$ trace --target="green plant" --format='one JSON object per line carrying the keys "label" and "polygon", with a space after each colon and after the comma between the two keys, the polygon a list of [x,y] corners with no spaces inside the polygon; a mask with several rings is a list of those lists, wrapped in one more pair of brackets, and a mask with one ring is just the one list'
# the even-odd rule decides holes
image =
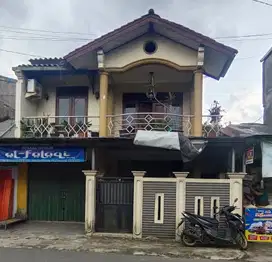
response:
{"label": "green plant", "polygon": [[72,135],[83,133],[85,135],[88,131],[91,126],[92,126],[92,122],[91,121],[85,122],[80,121],[73,124],[68,123],[68,121],[64,120],[63,120],[61,124],[62,128],[61,128],[62,130],[60,131],[64,131],[69,136],[74,136]]}
{"label": "green plant", "polygon": [[48,116],[47,118],[29,119],[24,119],[20,121],[21,125],[22,138],[23,137],[47,137],[50,131],[49,130],[49,121]]}
{"label": "green plant", "polygon": [[209,117],[210,119],[206,121],[202,127],[202,130],[203,136],[208,137],[218,136],[222,127],[221,121],[223,116],[222,113],[222,112],[226,112],[225,111],[219,103],[218,101],[214,100],[213,104],[212,104],[210,109],[208,110],[210,114],[209,113]]}
{"label": "green plant", "polygon": [[153,121],[150,122],[150,126],[151,126],[153,130],[162,131],[171,131],[171,127],[169,126],[167,121],[163,119],[155,119],[157,118],[151,120]]}

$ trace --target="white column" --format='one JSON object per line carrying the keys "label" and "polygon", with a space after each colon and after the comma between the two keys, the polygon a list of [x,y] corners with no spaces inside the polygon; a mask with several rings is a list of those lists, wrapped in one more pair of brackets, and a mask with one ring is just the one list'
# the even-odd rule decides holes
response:
{"label": "white column", "polygon": [[142,220],[143,200],[143,178],[146,172],[144,171],[132,171],[132,172],[134,176],[134,192],[133,211],[133,237],[136,238],[142,238]]}
{"label": "white column", "polygon": [[238,200],[235,204],[236,208],[237,206],[236,212],[241,215],[243,214],[243,180],[246,174],[247,173],[227,173],[227,174],[230,179],[230,205],[232,205],[233,204],[235,199],[238,198]]}
{"label": "white column", "polygon": [[186,177],[188,176],[189,172],[174,172],[174,176],[175,175],[177,179],[176,186],[176,241],[180,241],[181,228],[177,229],[178,223],[181,221],[182,217],[182,212],[185,211],[186,190]]}
{"label": "white column", "polygon": [[16,71],[15,73],[18,79],[16,83],[15,98],[15,123],[16,127],[15,132],[15,136],[16,138],[20,138],[21,136],[21,129],[22,111],[23,107],[22,106],[22,102],[24,101],[25,89],[25,80],[22,72],[20,71]]}
{"label": "white column", "polygon": [[83,170],[82,172],[85,174],[86,178],[86,183],[85,202],[85,232],[88,233],[94,233],[95,229],[95,223],[96,203],[96,179],[97,171],[93,170]]}

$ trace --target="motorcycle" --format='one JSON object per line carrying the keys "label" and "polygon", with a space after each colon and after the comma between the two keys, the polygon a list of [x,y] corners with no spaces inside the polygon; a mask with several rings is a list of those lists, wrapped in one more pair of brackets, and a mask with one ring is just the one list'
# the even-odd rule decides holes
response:
{"label": "motorcycle", "polygon": [[216,215],[224,216],[226,221],[227,227],[225,228],[219,228],[219,221],[215,218],[206,217],[193,214],[186,211],[182,213],[183,217],[179,224],[177,228],[181,227],[185,223],[184,231],[182,231],[181,238],[183,245],[191,247],[195,246],[198,243],[204,244],[221,245],[228,245],[233,244],[239,246],[241,250],[247,249],[248,244],[246,238],[244,234],[244,230],[245,224],[242,217],[238,214],[232,213],[236,208],[234,204],[239,200],[236,198],[232,206],[226,206],[221,209]]}

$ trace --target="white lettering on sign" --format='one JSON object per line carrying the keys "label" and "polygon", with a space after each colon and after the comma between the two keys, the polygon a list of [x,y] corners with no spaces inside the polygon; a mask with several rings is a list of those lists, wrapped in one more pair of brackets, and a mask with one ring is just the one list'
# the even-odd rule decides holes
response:
{"label": "white lettering on sign", "polygon": [[29,149],[22,152],[22,151],[15,150],[10,152],[5,153],[5,157],[10,158],[19,159],[23,158],[24,159],[35,158],[48,159],[53,158],[64,159],[72,156],[67,152],[66,151],[60,152],[61,151],[52,152],[45,152],[44,150],[38,151],[34,151]]}

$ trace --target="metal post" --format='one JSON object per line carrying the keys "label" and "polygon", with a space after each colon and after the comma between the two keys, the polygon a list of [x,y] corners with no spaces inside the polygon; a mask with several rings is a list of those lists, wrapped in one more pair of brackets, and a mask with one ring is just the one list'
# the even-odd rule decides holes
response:
{"label": "metal post", "polygon": [[92,170],[96,170],[95,167],[96,166],[95,163],[95,150],[96,149],[92,148],[92,152],[91,155],[92,153],[91,158],[91,164]]}
{"label": "metal post", "polygon": [[232,148],[231,157],[231,172],[234,173],[235,173],[235,150],[236,149]]}

